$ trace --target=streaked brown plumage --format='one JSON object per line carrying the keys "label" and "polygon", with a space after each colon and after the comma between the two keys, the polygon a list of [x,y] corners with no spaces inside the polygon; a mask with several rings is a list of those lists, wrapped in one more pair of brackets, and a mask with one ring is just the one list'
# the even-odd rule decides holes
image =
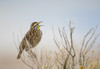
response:
{"label": "streaked brown plumage", "polygon": [[[20,50],[18,55],[17,58],[18,60],[20,58],[23,51],[26,50],[26,51],[30,49],[28,48],[33,48],[40,42],[42,35],[42,31],[40,30],[40,26],[42,26],[38,24],[41,22],[35,22],[31,24],[30,29],[26,34],[25,36],[21,42],[20,47],[19,45],[19,50]],[[27,40],[28,42],[30,45],[27,44]],[[29,47],[30,46],[32,47]]]}

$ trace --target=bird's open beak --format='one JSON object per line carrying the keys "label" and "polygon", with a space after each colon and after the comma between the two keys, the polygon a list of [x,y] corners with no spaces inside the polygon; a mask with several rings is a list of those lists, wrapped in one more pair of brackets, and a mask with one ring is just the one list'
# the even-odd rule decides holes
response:
{"label": "bird's open beak", "polygon": [[42,21],[38,22],[40,23],[44,22]]}
{"label": "bird's open beak", "polygon": [[41,22],[36,23],[38,24],[38,25],[38,28],[39,30],[41,26],[45,26],[43,25],[39,25],[39,24],[43,22],[42,20]]}
{"label": "bird's open beak", "polygon": [[38,22],[38,25],[41,26],[45,26],[43,25],[39,25],[40,24],[44,21],[40,21],[42,22]]}

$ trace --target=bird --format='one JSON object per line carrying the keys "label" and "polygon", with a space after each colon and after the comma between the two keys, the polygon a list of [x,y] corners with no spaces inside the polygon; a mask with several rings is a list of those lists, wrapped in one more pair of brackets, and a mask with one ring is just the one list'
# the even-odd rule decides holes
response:
{"label": "bird", "polygon": [[[41,32],[40,27],[43,25],[38,25],[43,21],[39,22],[33,22],[30,26],[30,28],[28,32],[26,33],[19,46],[19,52],[17,58],[18,59],[20,59],[22,54],[24,50],[27,51],[33,48],[37,45],[38,45],[42,37],[42,30]],[[28,44],[29,42],[29,46]],[[27,44],[27,42],[28,42],[28,43]]]}

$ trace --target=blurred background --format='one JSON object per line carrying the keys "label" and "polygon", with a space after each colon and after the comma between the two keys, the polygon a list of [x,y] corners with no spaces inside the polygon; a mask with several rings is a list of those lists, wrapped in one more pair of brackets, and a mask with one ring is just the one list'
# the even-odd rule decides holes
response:
{"label": "blurred background", "polygon": [[[6,69],[10,69],[27,69],[23,63],[21,63],[21,61],[16,59],[18,52],[15,45],[14,40],[15,40],[17,47],[27,31],[28,31],[32,22],[37,21],[43,21],[43,23],[44,27],[41,27],[41,29],[43,33],[43,37],[41,41],[38,46],[39,47],[44,46],[48,48],[53,49],[54,48],[52,34],[52,25],[55,29],[55,32],[59,26],[61,29],[63,26],[67,28],[68,30],[68,21],[73,20],[74,20],[75,24],[75,28],[76,26],[74,33],[74,37],[76,44],[80,43],[80,42],[85,34],[89,29],[98,25],[97,33],[100,32],[100,0],[74,0],[76,1],[70,0],[71,1],[67,0],[0,0],[0,67],[3,67],[2,69],[5,67],[3,66],[4,64],[8,65],[9,68]],[[95,43],[99,44],[99,40]],[[5,69],[7,67],[6,65]],[[56,35],[58,35],[57,33]]]}

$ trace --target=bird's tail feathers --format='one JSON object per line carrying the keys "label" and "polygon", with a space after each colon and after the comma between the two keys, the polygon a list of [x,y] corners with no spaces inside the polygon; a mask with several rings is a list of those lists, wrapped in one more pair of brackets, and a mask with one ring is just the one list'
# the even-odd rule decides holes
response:
{"label": "bird's tail feathers", "polygon": [[18,54],[17,59],[20,59],[21,57],[22,51],[20,50]]}

